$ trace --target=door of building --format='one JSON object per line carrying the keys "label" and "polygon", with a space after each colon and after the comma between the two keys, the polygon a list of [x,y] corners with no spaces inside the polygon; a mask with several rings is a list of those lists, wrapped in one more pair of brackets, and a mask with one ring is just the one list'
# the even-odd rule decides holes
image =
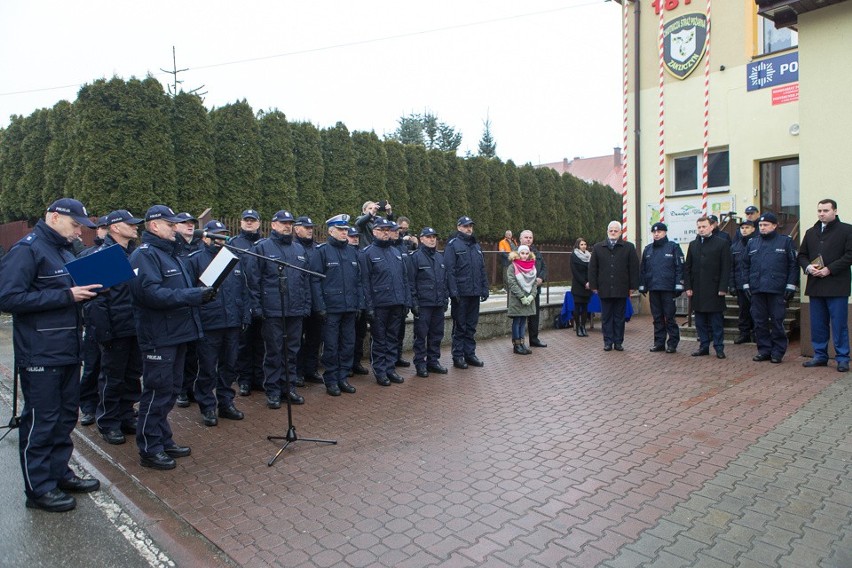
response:
{"label": "door of building", "polygon": [[800,204],[799,165],[799,157],[779,160],[760,162],[760,207],[761,211],[770,211],[778,215],[780,232],[791,235],[798,245],[801,231],[799,226]]}

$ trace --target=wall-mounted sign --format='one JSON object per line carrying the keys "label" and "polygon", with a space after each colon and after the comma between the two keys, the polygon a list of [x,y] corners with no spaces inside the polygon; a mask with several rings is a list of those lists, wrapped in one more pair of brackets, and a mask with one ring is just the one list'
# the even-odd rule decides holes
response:
{"label": "wall-mounted sign", "polygon": [[798,60],[798,51],[764,59],[748,64],[746,68],[747,78],[747,92],[789,83],[798,82],[799,65]]}
{"label": "wall-mounted sign", "polygon": [[[672,241],[679,244],[689,243],[697,237],[696,220],[702,216],[701,199],[697,199],[686,199],[666,200],[666,211],[665,222],[668,228],[667,238]],[[713,214],[721,218],[722,215],[735,210],[736,200],[734,196],[728,194],[708,199],[708,214]],[[651,242],[650,226],[659,221],[659,204],[647,204],[647,226],[643,229],[646,234],[646,242]]]}
{"label": "wall-mounted sign", "polygon": [[663,35],[664,63],[667,71],[675,77],[682,80],[689,76],[696,68],[704,55],[707,43],[707,20],[705,15],[700,13],[692,13],[679,16],[664,24]]}
{"label": "wall-mounted sign", "polygon": [[772,106],[794,102],[799,100],[799,83],[793,83],[795,84],[780,86],[772,89],[771,93],[772,97]]}

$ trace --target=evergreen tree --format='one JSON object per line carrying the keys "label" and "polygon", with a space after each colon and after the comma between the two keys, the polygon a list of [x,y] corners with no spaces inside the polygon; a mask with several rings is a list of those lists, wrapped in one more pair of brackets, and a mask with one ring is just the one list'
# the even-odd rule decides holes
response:
{"label": "evergreen tree", "polygon": [[423,114],[413,113],[406,117],[401,117],[398,121],[398,128],[385,138],[407,145],[418,145],[430,150],[435,149],[447,152],[455,152],[461,144],[462,134],[455,131],[453,127],[439,120],[437,116],[428,112]]}
{"label": "evergreen tree", "polygon": [[243,100],[212,110],[210,114],[213,133],[213,143],[217,185],[217,193],[214,200],[214,215],[218,217],[236,217],[244,208],[258,204],[260,199],[261,153],[260,149],[259,128],[252,107]]}
{"label": "evergreen tree", "polygon": [[273,110],[269,112],[259,111],[259,133],[262,162],[260,185],[260,199],[256,206],[245,204],[259,210],[267,219],[280,209],[294,209],[297,201],[295,162],[291,129],[284,113],[277,110]]}
{"label": "evergreen tree", "polygon": [[483,122],[484,126],[483,133],[479,143],[479,155],[486,158],[496,158],[496,143],[493,138],[491,131],[491,123],[490,118],[485,118],[487,119]]}
{"label": "evergreen tree", "polygon": [[[385,146],[374,132],[362,132],[356,131],[351,134],[355,158],[355,177],[354,181],[355,201],[351,204],[340,204],[357,215],[361,214],[361,206],[365,201],[379,199],[375,196],[387,195],[386,186],[388,163],[388,158]],[[392,205],[396,204],[391,200]]]}
{"label": "evergreen tree", "polygon": [[456,220],[462,215],[472,210],[468,197],[469,192],[467,183],[466,160],[454,154],[444,153],[447,166],[447,186],[449,206],[447,218],[442,217],[435,219],[436,224],[435,228],[442,237],[446,238],[456,231]]}
{"label": "evergreen tree", "polygon": [[73,107],[68,101],[62,100],[55,104],[48,116],[49,141],[45,163],[44,184],[41,199],[42,203],[46,205],[65,195],[65,188],[67,177],[73,162],[73,153],[76,148],[72,138]]}
{"label": "evergreen tree", "polygon": [[535,168],[529,162],[517,170],[520,190],[525,205],[524,212],[525,228],[538,232],[537,228],[542,226],[543,216],[541,201],[541,194]]}
{"label": "evergreen tree", "polygon": [[510,203],[508,183],[506,178],[505,165],[498,159],[487,159],[486,164],[490,182],[490,195],[489,200],[492,205],[491,229],[490,234],[495,237],[503,235],[505,231],[522,219],[515,215],[521,215],[526,204],[522,201]]}
{"label": "evergreen tree", "polygon": [[[521,194],[519,180],[518,168],[512,160],[508,160],[504,166],[507,191],[507,206],[511,211],[511,218],[507,228],[512,229],[514,233],[519,233],[519,231],[530,228],[526,220],[528,204],[526,197]],[[518,207],[513,207],[512,204],[522,204]]]}
{"label": "evergreen tree", "polygon": [[431,213],[432,198],[430,184],[430,169],[426,151],[422,146],[412,145],[406,145],[404,149],[408,174],[407,187],[409,198],[409,207],[405,210],[399,209],[397,205],[391,202],[394,206],[394,212],[398,215],[415,216],[418,223],[431,226],[432,222]]}
{"label": "evergreen tree", "polygon": [[45,185],[45,168],[48,145],[50,138],[48,124],[49,109],[39,109],[26,118],[24,122],[26,133],[23,140],[21,150],[23,169],[23,174],[18,183],[18,189],[21,193],[23,210],[28,217],[36,217],[43,213],[48,204],[43,203],[42,198],[43,189]]}
{"label": "evergreen tree", "polygon": [[[473,157],[466,160],[466,164],[469,206],[471,210],[462,212],[460,214],[468,215],[475,221],[477,234],[484,238],[494,236],[495,232],[501,230],[494,227],[492,221],[492,211],[490,179],[488,173],[487,159],[479,157]],[[503,207],[503,204],[494,204],[494,207]]]}
{"label": "evergreen tree", "polygon": [[355,180],[355,154],[352,140],[346,126],[341,122],[337,122],[334,127],[322,130],[321,136],[324,169],[323,188],[329,209],[325,212],[330,216],[349,211],[356,201]]}
{"label": "evergreen tree", "polygon": [[539,223],[534,231],[541,235],[541,240],[549,240],[557,237],[557,232],[554,227],[562,221],[559,215],[559,208],[557,202],[557,188],[559,184],[558,178],[559,174],[554,170],[550,168],[539,168],[535,170],[538,179],[540,194],[539,201],[542,214],[539,218]]}
{"label": "evergreen tree", "polygon": [[385,198],[391,203],[394,213],[398,215],[410,211],[407,184],[408,173],[406,156],[403,145],[393,140],[388,140],[384,142],[387,159],[386,190],[386,194],[373,195],[371,200],[380,200]]}
{"label": "evergreen tree", "polygon": [[[430,200],[429,209],[431,220],[431,226],[437,230],[444,237],[448,235],[447,229],[453,225],[457,217],[453,217],[455,212],[450,204],[453,198],[448,163],[448,154],[438,150],[430,150],[428,154],[429,170],[429,190]],[[428,225],[420,219],[418,210],[413,210],[412,214],[418,216],[418,218],[413,220],[421,228]]]}
{"label": "evergreen tree", "polygon": [[322,156],[320,132],[313,124],[303,122],[291,124],[295,162],[295,171],[297,187],[297,211],[293,211],[294,215],[305,215],[313,217],[321,215],[329,209],[323,191],[324,166]]}
{"label": "evergreen tree", "polygon": [[[212,142],[213,138],[209,115],[199,96],[181,91],[172,100],[172,113],[171,128],[175,159],[175,168],[177,191],[176,201],[173,207],[182,211],[190,211],[197,215],[216,204],[216,171],[213,154]],[[220,211],[214,210],[214,216],[222,215]]]}
{"label": "evergreen tree", "polygon": [[3,132],[0,147],[0,196],[0,208],[2,208],[2,215],[5,220],[13,220],[25,218],[25,213],[23,203],[23,195],[19,188],[19,182],[23,177],[24,165],[22,151],[23,141],[26,135],[25,118],[19,115],[11,115],[9,125]]}

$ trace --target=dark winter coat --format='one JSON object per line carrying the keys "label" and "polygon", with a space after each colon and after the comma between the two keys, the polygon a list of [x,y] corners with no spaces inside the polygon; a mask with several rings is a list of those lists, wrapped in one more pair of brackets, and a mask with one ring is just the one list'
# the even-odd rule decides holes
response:
{"label": "dark winter coat", "polygon": [[490,291],[486,274],[483,254],[475,235],[467,235],[457,231],[453,237],[448,241],[444,253],[444,259],[448,274],[448,285],[450,297],[473,296],[487,299]]}
{"label": "dark winter coat", "polygon": [[422,307],[433,307],[446,306],[448,302],[447,272],[445,266],[443,253],[433,248],[422,246],[410,256],[409,269],[409,281],[412,288],[412,300],[415,305]]}
{"label": "dark winter coat", "polygon": [[589,282],[591,290],[597,290],[599,297],[603,299],[610,298],[627,298],[632,290],[638,289],[639,283],[639,262],[634,245],[630,242],[618,239],[612,249],[609,248],[607,239],[593,246],[589,266]]}
{"label": "dark winter coat", "polygon": [[282,306],[282,291],[280,285],[279,265],[273,262],[250,256],[244,260],[251,298],[252,315],[268,318],[293,317],[305,317],[311,314],[312,306],[312,299],[309,273],[301,271],[297,268],[309,269],[307,256],[303,247],[290,235],[282,235],[273,230],[269,237],[258,241],[251,251],[264,257],[285,262],[298,268],[285,267],[283,273],[285,277],[284,300],[286,306]]}
{"label": "dark winter coat", "polygon": [[[92,324],[97,342],[102,343],[121,338],[137,336],[134,313],[129,282],[124,282],[100,293],[87,303],[88,322]],[[111,235],[107,235],[101,248],[102,250],[111,246],[122,246],[117,244]],[[127,248],[122,247],[126,255],[130,257],[136,247],[135,241],[130,241]]]}
{"label": "dark winter coat", "polygon": [[852,225],[844,223],[838,217],[827,225],[824,233],[821,232],[821,225],[819,221],[804,234],[798,255],[798,263],[804,272],[807,267],[817,256],[822,255],[824,264],[830,271],[831,275],[821,278],[808,276],[805,291],[805,295],[819,297],[849,297],[852,278],[849,271],[852,264]]}
{"label": "dark winter coat", "polygon": [[656,291],[663,291],[676,292],[683,291],[683,273],[684,255],[679,245],[663,237],[662,239],[654,241],[645,247],[640,267],[640,283],[639,292]]}
{"label": "dark winter coat", "polygon": [[347,241],[340,241],[329,236],[328,243],[317,246],[310,260],[310,267],[312,271],[324,274],[325,278],[315,276],[311,277],[313,310],[317,312],[338,313],[354,312],[360,309],[364,309],[364,298],[357,250],[350,246]]}
{"label": "dark winter coat", "polygon": [[592,294],[591,289],[587,289],[585,286],[589,281],[589,262],[585,262],[572,252],[571,255],[571,269],[572,273],[571,290],[574,301],[583,303],[588,302]]}
{"label": "dark winter coat", "polygon": [[412,303],[406,266],[399,249],[390,241],[375,240],[372,244],[365,248],[360,255],[362,286],[365,298],[365,308],[370,311],[378,307],[401,306],[411,307]]}
{"label": "dark winter coat", "polygon": [[731,266],[731,249],[729,241],[716,237],[698,237],[689,244],[684,269],[684,285],[686,290],[692,290],[692,309],[697,312],[724,312],[726,305],[725,297],[720,292],[726,293],[729,282]]}
{"label": "dark winter coat", "polygon": [[797,255],[791,237],[774,232],[765,235],[761,234],[749,241],[746,256],[744,260],[744,269],[748,275],[748,289],[753,293],[783,294],[787,290],[796,290],[799,277],[799,273],[796,261]]}
{"label": "dark winter coat", "polygon": [[748,244],[754,237],[758,236],[755,232],[746,237],[742,236],[733,242],[731,249],[732,257],[732,264],[729,282],[729,288],[734,288],[737,290],[742,290],[744,285],[748,282],[748,273],[745,266],[745,258],[747,254],[747,248]]}
{"label": "dark winter coat", "polygon": [[[201,306],[200,311],[203,331],[225,329],[239,328],[244,324],[251,323],[250,308],[250,295],[248,289],[247,279],[243,269],[242,260],[232,268],[230,274],[223,280],[213,300]],[[201,249],[189,255],[186,259],[194,282],[201,276],[221,249],[214,245],[203,245]]]}

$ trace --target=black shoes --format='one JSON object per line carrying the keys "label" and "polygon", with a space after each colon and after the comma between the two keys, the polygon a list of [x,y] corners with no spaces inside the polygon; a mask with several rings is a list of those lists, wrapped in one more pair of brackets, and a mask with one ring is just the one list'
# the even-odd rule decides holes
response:
{"label": "black shoes", "polygon": [[612,344],[605,344],[603,350],[609,352],[610,350],[611,352],[613,348]]}
{"label": "black shoes", "polygon": [[294,390],[290,391],[282,395],[290,399],[291,404],[300,405],[305,403],[304,398],[300,395]]}
{"label": "black shoes", "polygon": [[144,467],[160,470],[170,470],[176,468],[176,461],[165,452],[160,452],[150,456],[140,455],[140,464]]}
{"label": "black shoes", "polygon": [[75,475],[71,478],[61,480],[58,484],[58,488],[63,491],[67,492],[86,493],[96,491],[100,489],[100,484],[99,480],[91,478],[87,479],[83,479]]}
{"label": "black shoes", "polygon": [[164,451],[166,455],[172,458],[179,458],[188,457],[191,453],[191,448],[177,445],[173,445],[165,448]]}
{"label": "black shoes", "polygon": [[453,360],[453,367],[461,369],[465,369],[469,368],[467,363],[463,357],[454,357]]}
{"label": "black shoes", "polygon": [[316,371],[308,374],[305,374],[304,379],[306,382],[318,384],[324,384],[324,380],[322,376]]}
{"label": "black shoes", "polygon": [[342,393],[354,394],[356,392],[356,388],[350,384],[346,379],[338,383],[338,387]]}
{"label": "black shoes", "polygon": [[219,417],[224,418],[231,420],[242,420],[244,417],[244,413],[238,410],[235,406],[231,405],[226,407],[220,407],[218,411]]}
{"label": "black shoes", "polygon": [[330,385],[326,385],[326,390],[328,395],[338,397],[336,396],[341,396],[341,390],[338,385],[339,384],[328,384]]}
{"label": "black shoes", "polygon": [[29,508],[39,509],[50,512],[63,512],[71,510],[76,507],[76,498],[65,493],[60,488],[56,488],[36,498],[27,497],[26,502],[26,507]]}
{"label": "black shoes", "polygon": [[306,386],[305,378],[301,376],[297,376],[295,380],[293,382],[294,386],[301,388]]}
{"label": "black shoes", "polygon": [[398,374],[394,371],[391,371],[387,373],[387,378],[390,382],[398,384],[400,384],[404,382],[404,378]]}
{"label": "black shoes", "polygon": [[429,372],[440,374],[448,374],[448,369],[436,362],[432,364],[427,364],[426,369]]}
{"label": "black shoes", "polygon": [[709,354],[709,350],[703,349],[699,349],[691,353],[691,356],[695,357],[704,356],[708,356]]}
{"label": "black shoes", "polygon": [[547,348],[547,344],[541,341],[537,338],[530,338],[529,345],[533,347],[543,348]]}
{"label": "black shoes", "polygon": [[470,355],[464,357],[465,362],[470,366],[479,367],[484,367],[484,362],[479,359],[476,355]]}
{"label": "black shoes", "polygon": [[387,377],[381,377],[377,376],[376,379],[377,383],[381,386],[390,386],[391,384],[390,379],[389,381]]}
{"label": "black shoes", "polygon": [[837,364],[837,371],[840,372],[849,372],[850,368],[848,362],[842,362]]}
{"label": "black shoes", "polygon": [[120,431],[127,435],[135,435],[137,431],[137,427],[134,420],[134,423],[122,423],[120,426]]}
{"label": "black shoes", "polygon": [[[813,359],[802,363],[802,366],[806,368],[823,367],[827,366],[828,362],[825,360],[817,360]],[[841,364],[839,362],[838,367],[838,371]],[[847,371],[848,369],[848,363],[847,365]]]}
{"label": "black shoes", "polygon": [[782,363],[782,357],[777,357],[773,356],[770,358],[770,362],[774,364],[778,364]]}
{"label": "black shoes", "polygon": [[95,423],[95,417],[94,413],[90,412],[83,412],[80,417],[80,425],[85,426],[91,425]]}
{"label": "black shoes", "polygon": [[359,375],[367,375],[369,374],[369,370],[359,363],[356,363],[352,368],[353,373]]}
{"label": "black shoes", "polygon": [[184,393],[180,393],[176,400],[176,406],[183,408],[189,407],[190,405],[188,394]]}
{"label": "black shoes", "polygon": [[429,373],[426,367],[421,365],[416,367],[416,376],[420,377],[424,377],[424,378],[429,376]]}
{"label": "black shoes", "polygon": [[202,416],[204,425],[210,427],[217,426],[218,422],[215,410],[209,410],[202,413]]}
{"label": "black shoes", "polygon": [[732,342],[736,345],[738,345],[750,342],[751,338],[749,335],[741,335]]}
{"label": "black shoes", "polygon": [[239,395],[242,396],[249,396],[251,391],[251,388],[249,384],[240,384],[239,387]]}
{"label": "black shoes", "polygon": [[767,354],[757,354],[751,359],[756,362],[761,362],[766,361],[771,359],[771,356]]}
{"label": "black shoes", "polygon": [[111,430],[107,431],[101,431],[101,435],[106,442],[113,445],[120,445],[126,443],[126,438],[124,434],[119,430]]}
{"label": "black shoes", "polygon": [[412,362],[403,359],[399,359],[394,363],[395,367],[401,367],[405,368],[410,367],[411,363]]}
{"label": "black shoes", "polygon": [[717,359],[725,359],[726,357],[725,353],[722,351],[717,351],[716,354]]}
{"label": "black shoes", "polygon": [[666,351],[665,347],[661,345],[656,345],[649,349],[650,352],[661,352]]}
{"label": "black shoes", "polygon": [[623,351],[624,349],[622,345],[623,344],[617,343],[613,345],[613,346],[616,351]]}
{"label": "black shoes", "polygon": [[676,347],[667,347],[665,350],[665,352],[670,354],[675,353],[676,353],[677,350]]}
{"label": "black shoes", "polygon": [[519,340],[513,340],[513,353],[523,355],[529,355],[533,352],[525,345],[523,339]]}
{"label": "black shoes", "polygon": [[267,396],[267,407],[271,409],[281,409],[281,400],[280,396]]}

